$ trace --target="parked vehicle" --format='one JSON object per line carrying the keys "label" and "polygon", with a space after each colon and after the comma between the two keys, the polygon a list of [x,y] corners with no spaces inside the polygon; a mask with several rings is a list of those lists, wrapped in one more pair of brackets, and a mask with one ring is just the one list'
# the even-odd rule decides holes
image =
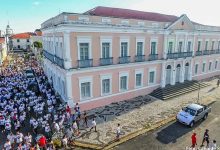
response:
{"label": "parked vehicle", "polygon": [[27,78],[30,79],[31,79],[35,78],[34,73],[35,72],[31,69],[26,69],[25,72]]}
{"label": "parked vehicle", "polygon": [[181,123],[189,126],[192,127],[196,124],[195,123],[202,119],[204,120],[209,116],[207,115],[211,112],[211,108],[205,105],[195,104],[191,104],[186,107],[182,108],[182,110],[178,113],[176,117],[177,121],[179,121]]}

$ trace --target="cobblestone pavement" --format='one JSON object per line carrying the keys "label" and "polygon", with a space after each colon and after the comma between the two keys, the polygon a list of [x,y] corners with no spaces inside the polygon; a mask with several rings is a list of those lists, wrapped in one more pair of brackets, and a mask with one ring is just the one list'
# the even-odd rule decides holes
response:
{"label": "cobblestone pavement", "polygon": [[[193,91],[193,92],[174,98],[164,101],[149,97],[150,96],[141,96],[128,101],[111,104],[111,105],[92,110],[87,114],[90,114],[90,118],[96,117],[97,123],[97,132],[90,132],[88,128],[81,130],[81,136],[76,140],[79,141],[85,142],[102,145],[109,143],[115,139],[116,131],[117,124],[120,123],[122,128],[121,131],[122,136],[125,136],[140,129],[147,128],[151,126],[160,121],[170,117],[174,115],[184,106],[188,104],[193,102],[197,102],[198,98],[198,91]],[[200,98],[199,102],[202,103],[212,101],[217,94],[217,90],[215,90],[217,80],[216,79],[209,81],[203,81],[211,85],[200,90]]]}

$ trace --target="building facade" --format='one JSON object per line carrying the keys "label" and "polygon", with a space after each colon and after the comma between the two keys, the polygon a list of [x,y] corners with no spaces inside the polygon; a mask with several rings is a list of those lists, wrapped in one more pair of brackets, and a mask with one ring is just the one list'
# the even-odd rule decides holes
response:
{"label": "building facade", "polygon": [[4,35],[0,36],[0,64],[1,66],[4,60],[5,60],[7,56],[6,43],[6,38],[4,37],[2,36]]}
{"label": "building facade", "polygon": [[12,45],[13,50],[30,50],[32,41],[31,42],[31,37],[33,34],[34,33],[30,33],[26,32],[28,33],[21,33],[12,35],[10,38]]}
{"label": "building facade", "polygon": [[185,81],[198,80],[214,76],[220,74],[220,66],[219,62],[220,56],[220,27],[216,27],[203,25],[193,22],[185,15],[179,17],[155,13],[142,12],[138,11],[123,9],[103,7],[97,7],[82,14],[70,13],[62,13],[42,23],[44,55],[44,69],[55,89],[70,106],[78,102],[81,106],[83,110],[89,109],[132,98],[140,95],[144,95],[148,94],[159,87],[164,87],[169,84],[174,85]]}

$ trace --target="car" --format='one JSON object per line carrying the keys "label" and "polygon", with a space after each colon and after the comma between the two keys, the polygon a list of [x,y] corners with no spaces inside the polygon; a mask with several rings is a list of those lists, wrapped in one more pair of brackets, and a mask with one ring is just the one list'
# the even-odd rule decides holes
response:
{"label": "car", "polygon": [[34,73],[35,72],[31,69],[26,69],[25,72],[26,77],[29,79],[34,79],[35,78]]}
{"label": "car", "polygon": [[192,128],[195,124],[197,122],[202,119],[205,120],[208,116],[208,115],[211,111],[211,107],[207,107],[209,106],[194,103],[192,104],[191,104],[186,107],[182,108],[182,110],[178,112],[177,116],[176,117],[177,121]]}

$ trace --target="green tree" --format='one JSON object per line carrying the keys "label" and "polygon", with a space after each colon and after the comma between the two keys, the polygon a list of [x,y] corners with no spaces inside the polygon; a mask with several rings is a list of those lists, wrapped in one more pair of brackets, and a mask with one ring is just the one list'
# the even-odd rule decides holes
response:
{"label": "green tree", "polygon": [[36,41],[32,44],[34,44],[34,47],[39,48],[37,49],[42,48],[43,48],[42,43],[43,42]]}

